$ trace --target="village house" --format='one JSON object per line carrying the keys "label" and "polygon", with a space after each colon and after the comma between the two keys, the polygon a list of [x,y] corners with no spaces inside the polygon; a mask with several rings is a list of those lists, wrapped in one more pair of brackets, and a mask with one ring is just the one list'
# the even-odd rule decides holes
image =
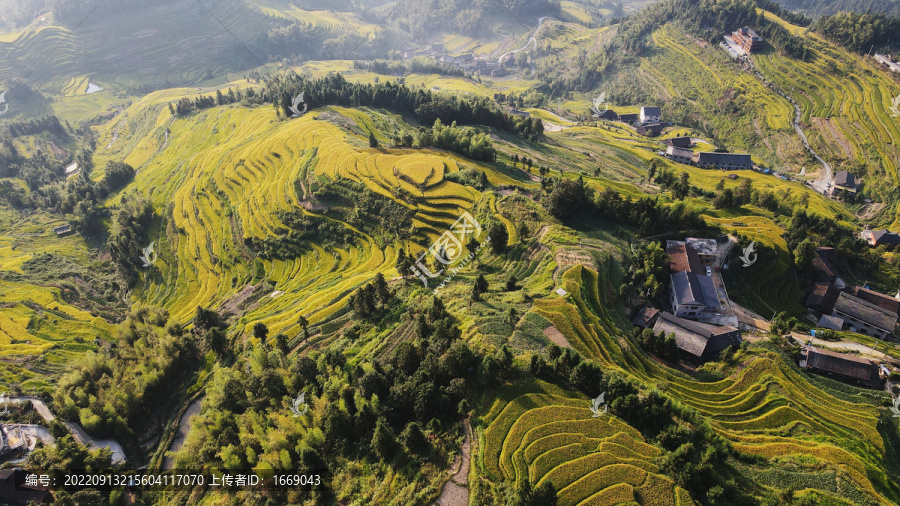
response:
{"label": "village house", "polygon": [[861,299],[876,305],[896,315],[900,316],[900,299],[884,294],[879,293],[864,287],[853,286],[847,289],[847,292]]}
{"label": "village house", "polygon": [[672,146],[678,148],[690,148],[694,146],[694,144],[691,137],[687,136],[681,136],[668,139],[663,142],[668,146]]}
{"label": "village house", "polygon": [[843,330],[844,320],[839,317],[825,314],[823,314],[819,320],[817,324],[820,327],[836,331],[840,331]]}
{"label": "village house", "polygon": [[683,319],[663,311],[659,315],[653,328],[654,333],[674,334],[677,345],[681,351],[684,358],[696,363],[701,363],[711,360],[718,359],[721,352],[730,347],[739,347],[742,341],[740,332],[737,328],[730,326],[715,326]]}
{"label": "village house", "polygon": [[651,124],[660,123],[661,113],[661,109],[658,107],[649,106],[645,106],[640,108],[640,123],[646,125]]}
{"label": "village house", "polygon": [[620,121],[620,116],[616,112],[611,109],[608,109],[599,114],[594,115],[595,118],[604,120],[613,121]]}
{"label": "village house", "polygon": [[713,316],[721,307],[716,289],[711,277],[683,271],[670,275],[670,303],[674,314],[678,317],[696,319]]}
{"label": "village house", "polygon": [[694,152],[692,150],[669,145],[666,150],[666,156],[672,160],[677,162],[690,165],[693,161]]}
{"label": "village house", "polygon": [[68,234],[72,231],[71,224],[66,224],[61,226],[53,228],[53,232],[57,234],[55,235],[62,236]]}
{"label": "village house", "polygon": [[619,117],[619,121],[631,125],[635,125],[639,120],[639,114],[620,114]]}
{"label": "village house", "polygon": [[809,371],[832,376],[842,381],[853,383],[857,382],[865,386],[873,388],[880,388],[881,382],[878,370],[878,364],[869,359],[848,354],[840,353],[817,347],[808,344],[805,350],[801,350],[800,367]]}
{"label": "village house", "polygon": [[885,339],[892,335],[898,319],[897,314],[884,309],[877,305],[845,292],[841,292],[835,304],[832,315],[842,318],[850,330],[881,339]]}
{"label": "village house", "polygon": [[657,136],[661,134],[664,128],[671,126],[670,123],[663,122],[661,123],[643,124],[636,128],[636,132],[640,135],[651,137]]}
{"label": "village house", "polygon": [[900,236],[896,233],[883,229],[879,230],[865,230],[861,232],[861,238],[867,242],[870,246],[875,247],[883,245],[896,245],[900,244]]}
{"label": "village house", "polygon": [[831,281],[817,281],[811,289],[809,294],[806,299],[804,306],[826,315],[831,314],[840,292]]}
{"label": "village house", "polygon": [[858,189],[858,185],[855,176],[847,171],[840,171],[835,174],[833,180],[833,186],[832,193],[837,190],[839,190],[850,193],[856,193]]}
{"label": "village house", "polygon": [[659,309],[648,307],[642,307],[632,320],[633,324],[642,328],[652,328],[656,322],[660,313]]}
{"label": "village house", "polygon": [[685,241],[666,240],[666,250],[667,254],[671,259],[670,268],[673,273],[685,271],[705,274],[705,267],[710,267],[715,263],[717,256],[717,245],[715,239],[686,238]]}
{"label": "village house", "polygon": [[729,170],[750,169],[754,168],[751,155],[747,154],[726,153],[712,152],[696,152],[693,157],[693,164],[701,168]]}
{"label": "village house", "polygon": [[687,246],[696,252],[702,266],[712,266],[716,261],[718,250],[718,246],[715,239],[695,238],[689,237],[684,240]]}
{"label": "village house", "polygon": [[752,53],[760,50],[763,46],[763,38],[750,28],[745,27],[733,32],[731,36],[732,40],[744,50],[748,53]]}

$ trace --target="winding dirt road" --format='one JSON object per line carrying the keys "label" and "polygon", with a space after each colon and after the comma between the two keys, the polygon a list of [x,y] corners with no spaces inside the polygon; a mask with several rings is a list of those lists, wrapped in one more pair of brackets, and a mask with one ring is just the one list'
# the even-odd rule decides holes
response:
{"label": "winding dirt road", "polygon": [[[517,53],[528,49],[532,44],[537,47],[536,35],[542,26],[545,20],[550,19],[549,17],[542,17],[538,19],[539,23],[537,27],[529,38],[525,45],[520,48],[508,51],[500,55],[497,60],[498,64],[502,66],[504,60],[508,55]],[[535,69],[534,64],[528,63],[530,64],[533,72]]]}
{"label": "winding dirt road", "polygon": [[[65,422],[65,424],[77,442],[92,449],[107,448],[112,451],[112,463],[122,463],[126,461],[125,453],[121,444],[117,441],[113,439],[94,439],[85,432],[84,429],[77,424],[72,422]],[[49,422],[56,418],[52,413],[47,405],[40,398],[29,396],[10,396],[8,402],[17,403],[31,402],[35,410],[44,421]],[[29,430],[25,432],[35,432],[32,435],[47,443],[47,437],[50,433],[44,428],[32,428],[40,426],[21,425],[25,429]],[[52,442],[52,435],[50,438]]]}

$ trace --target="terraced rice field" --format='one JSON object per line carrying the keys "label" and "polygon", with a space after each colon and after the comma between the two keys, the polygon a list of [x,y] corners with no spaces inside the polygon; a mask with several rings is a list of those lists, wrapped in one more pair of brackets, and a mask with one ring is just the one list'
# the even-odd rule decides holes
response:
{"label": "terraced rice field", "polygon": [[[299,332],[298,319],[303,314],[313,326],[331,320],[344,305],[352,292],[380,272],[395,277],[396,247],[379,248],[371,237],[349,226],[358,239],[343,248],[310,244],[308,253],[296,259],[250,261],[243,243],[247,237],[264,238],[283,231],[278,212],[299,209],[302,197],[294,181],[301,181],[308,190],[325,178],[342,178],[362,182],[373,191],[416,211],[414,218],[414,243],[429,244],[480,198],[477,191],[443,179],[446,173],[458,171],[461,160],[448,153],[424,150],[387,150],[358,147],[365,141],[328,122],[315,118],[321,110],[291,121],[278,121],[270,108],[219,107],[173,121],[165,104],[178,94],[171,90],[154,94],[128,110],[128,128],[119,130],[119,138],[110,148],[98,150],[98,160],[125,156],[125,161],[140,169],[132,188],[151,197],[165,225],[156,239],[160,257],[139,288],[139,297],[153,304],[164,305],[177,319],[189,320],[198,305],[206,307],[226,304],[234,294],[268,279],[284,295],[258,298],[243,316],[242,322],[263,321],[273,333],[282,332],[293,338]],[[365,112],[351,111],[356,123],[373,121]],[[106,140],[121,120],[112,120],[101,138]],[[330,108],[328,113],[351,116],[349,109]],[[492,183],[513,182],[493,173]],[[170,132],[167,145],[162,132],[168,125]]]}
{"label": "terraced rice field", "polygon": [[[744,214],[720,213],[724,217],[708,218],[710,222],[720,225],[731,233],[743,235],[758,244],[776,252],[775,257],[763,256],[743,273],[741,277],[749,281],[749,291],[733,287],[729,288],[729,294],[733,299],[763,316],[771,316],[780,311],[786,311],[795,315],[803,314],[805,310],[801,303],[802,294],[797,281],[790,271],[792,260],[780,227],[769,218]],[[737,250],[732,254],[741,254]],[[761,215],[763,210],[757,210]]]}
{"label": "terraced rice field", "polygon": [[580,398],[549,384],[538,382],[522,386],[511,387],[501,392],[484,419],[485,426],[482,460],[487,476],[495,480],[520,481],[526,479],[535,486],[547,480],[557,489],[559,505],[637,503],[665,505],[694,504],[688,494],[659,472],[652,460],[660,454],[660,450],[646,443],[639,432],[611,415],[592,417],[589,398]]}
{"label": "terraced rice field", "polygon": [[[89,350],[97,350],[95,339],[110,340],[114,335],[114,326],[102,318],[74,305],[63,298],[58,284],[37,285],[11,277],[0,281],[0,362],[5,363],[1,380],[6,384],[18,383],[27,388],[45,389],[50,385],[48,376],[60,374],[77,358]],[[57,237],[51,229],[63,223],[41,212],[24,218],[13,212],[3,211],[0,215],[6,234],[0,237],[0,270],[7,274],[23,274],[22,266],[37,255],[49,254],[75,258],[87,264],[89,260],[87,247],[79,236]]]}
{"label": "terraced rice field", "polygon": [[[790,363],[763,351],[732,376],[717,382],[705,383],[687,378],[659,365],[648,357],[620,330],[603,294],[610,293],[605,268],[601,263],[601,274],[580,266],[573,267],[560,276],[560,285],[569,292],[565,297],[553,296],[535,301],[535,311],[563,332],[569,342],[583,355],[599,362],[607,369],[619,370],[648,384],[660,386],[664,393],[696,409],[709,420],[716,431],[730,440],[739,451],[765,457],[774,469],[834,473],[842,484],[838,494],[856,504],[879,504],[900,498],[900,489],[890,481],[883,465],[886,447],[878,428],[879,409],[871,399],[847,395],[812,383]],[[587,399],[582,399],[581,409],[571,394],[545,393],[539,402],[523,396],[518,404],[511,401],[520,395],[509,396],[490,407],[486,419],[496,421],[485,429],[484,469],[492,476],[508,478],[529,475],[539,479],[551,477],[534,454],[528,434],[540,434],[541,413],[558,413],[561,421],[569,420],[568,406],[587,414]],[[542,405],[560,406],[554,410],[540,411]],[[586,458],[577,449],[573,459]],[[516,421],[496,424],[507,417]],[[791,483],[779,482],[778,487],[785,488]],[[578,431],[559,430],[566,434]]]}

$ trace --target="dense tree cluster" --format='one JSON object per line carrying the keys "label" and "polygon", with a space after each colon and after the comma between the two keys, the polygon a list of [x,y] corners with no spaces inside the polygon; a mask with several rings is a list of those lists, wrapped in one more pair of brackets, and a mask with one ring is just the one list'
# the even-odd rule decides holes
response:
{"label": "dense tree cluster", "polygon": [[619,294],[625,298],[639,294],[647,298],[658,298],[664,295],[665,281],[669,273],[670,258],[659,242],[653,241],[641,247],[636,250],[632,249],[631,261]]}
{"label": "dense tree cluster", "polygon": [[465,77],[466,73],[459,67],[449,63],[438,62],[431,58],[422,56],[400,61],[392,61],[376,60],[368,62],[354,60],[353,65],[353,69],[363,70],[379,74],[386,75],[406,76],[411,73],[428,74],[435,74],[449,76]]}
{"label": "dense tree cluster", "polygon": [[[493,382],[508,377],[513,363],[509,354],[483,362],[461,338],[460,329],[437,297],[430,304],[404,315],[402,327],[410,329],[383,360],[350,363],[340,349],[302,354],[269,347],[263,342],[250,346],[235,367],[218,367],[207,393],[203,412],[193,419],[192,430],[175,464],[180,468],[199,469],[209,465],[235,469],[259,466],[326,473],[340,465],[342,459],[367,460],[377,466],[418,467],[425,463],[444,463],[448,449],[456,446],[448,436],[461,417],[468,414],[472,392],[486,382]],[[302,391],[312,424],[284,423],[281,414]],[[403,312],[395,303],[360,324],[376,325]],[[377,281],[370,285],[373,299],[380,305],[380,290],[390,290]],[[303,498],[288,501],[283,496],[279,502],[301,503]]]}
{"label": "dense tree cluster", "polygon": [[368,106],[388,109],[413,116],[420,124],[433,125],[437,119],[444,124],[458,123],[483,125],[532,137],[543,136],[543,125],[540,120],[504,113],[486,97],[461,97],[454,95],[436,94],[424,89],[415,90],[404,85],[391,82],[372,84],[350,83],[341,74],[332,74],[320,79],[310,79],[291,72],[274,76],[266,82],[264,97],[267,101],[273,101],[276,108],[284,117],[290,117],[293,98],[304,92],[304,101],[310,109],[328,105],[338,105],[352,107]]}
{"label": "dense tree cluster", "polygon": [[199,349],[193,340],[184,338],[179,324],[168,325],[168,313],[162,309],[141,307],[133,310],[121,327],[121,336],[116,342],[102,344],[100,353],[89,353],[84,363],[61,379],[53,395],[53,400],[61,418],[78,421],[86,431],[98,437],[116,437],[128,451],[137,451],[138,438],[162,408],[172,409],[173,394],[196,368]]}
{"label": "dense tree cluster", "polygon": [[260,238],[251,236],[244,239],[245,245],[263,257],[283,259],[299,257],[309,249],[311,244],[315,242],[328,242],[333,244],[344,245],[351,244],[355,237],[355,233],[341,222],[306,213],[300,207],[294,210],[278,212],[277,217],[285,225],[286,230]]}
{"label": "dense tree cluster", "polygon": [[59,121],[55,115],[50,115],[38,119],[10,122],[3,127],[8,131],[9,138],[14,138],[27,135],[33,135],[45,132],[53,135],[62,137],[68,134],[67,130]]}
{"label": "dense tree cluster", "polygon": [[840,12],[834,15],[821,17],[814,26],[815,30],[827,38],[853,51],[867,54],[873,46],[880,47],[900,40],[900,18],[878,14],[854,12]]}
{"label": "dense tree cluster", "polygon": [[107,241],[107,248],[119,274],[128,286],[132,286],[138,280],[138,273],[144,270],[142,258],[144,249],[149,245],[145,241],[153,216],[153,208],[151,202],[140,196],[124,195],[112,217],[112,223]]}
{"label": "dense tree cluster", "polygon": [[215,95],[199,95],[193,100],[185,97],[176,102],[174,106],[170,102],[169,109],[172,114],[178,116],[184,116],[196,110],[200,110],[218,106],[240,102],[246,98],[249,101],[253,102],[261,100],[253,88],[249,88],[235,90],[229,87],[225,94],[221,90],[217,90]]}
{"label": "dense tree cluster", "polygon": [[634,327],[635,337],[638,342],[645,350],[673,363],[678,363],[680,356],[680,351],[673,333],[666,335],[665,332],[655,333],[652,328],[641,329],[640,327]]}
{"label": "dense tree cluster", "polygon": [[576,180],[564,178],[545,178],[540,181],[545,194],[542,201],[545,208],[551,215],[560,220],[566,220],[578,214],[591,207],[592,203],[593,189],[584,184],[584,178],[580,177]]}
{"label": "dense tree cluster", "polygon": [[778,0],[787,9],[803,12],[814,17],[833,15],[841,12],[880,13],[895,16],[900,16],[900,5],[896,2],[888,2],[881,0]]}
{"label": "dense tree cluster", "polygon": [[598,195],[595,201],[596,210],[602,216],[633,227],[637,227],[640,235],[647,235],[681,229],[702,230],[707,228],[706,222],[695,209],[691,208],[682,202],[670,205],[660,204],[658,200],[647,197],[636,200],[627,197],[623,198],[619,193],[612,189],[608,189]]}
{"label": "dense tree cluster", "polygon": [[416,145],[422,147],[432,147],[454,152],[471,159],[489,162],[496,161],[496,152],[492,145],[489,135],[481,133],[470,127],[458,127],[455,121],[448,126],[444,125],[438,118],[430,129],[422,129],[416,137]]}

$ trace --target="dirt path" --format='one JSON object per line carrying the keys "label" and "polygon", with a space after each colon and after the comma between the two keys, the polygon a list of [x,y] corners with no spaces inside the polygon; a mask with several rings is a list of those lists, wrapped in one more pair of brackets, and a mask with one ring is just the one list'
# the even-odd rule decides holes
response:
{"label": "dirt path", "polygon": [[[547,17],[539,17],[539,23],[537,27],[529,38],[525,45],[520,48],[505,52],[498,57],[498,65],[502,66],[504,58],[508,55],[520,52],[525,50],[533,44],[537,47],[536,36],[543,24],[545,20],[550,19]],[[532,71],[534,71],[534,66],[529,63],[532,67]]]}
{"label": "dirt path", "polygon": [[800,124],[802,116],[802,112],[799,105],[795,100],[780,90],[772,83],[767,80],[753,65],[751,60],[751,67],[756,76],[768,87],[787,100],[793,105],[795,113],[793,121],[793,127],[805,148],[820,164],[823,170],[820,170],[817,179],[811,185],[817,192],[828,195],[829,185],[833,178],[833,171],[831,166],[817,153],[812,148],[809,143],[806,135]]}
{"label": "dirt path", "polygon": [[179,420],[178,430],[168,449],[161,468],[165,470],[172,469],[174,465],[174,458],[167,454],[176,452],[181,449],[191,428],[191,418],[200,413],[203,396],[194,400],[185,410]]}
{"label": "dirt path", "polygon": [[450,480],[446,482],[440,495],[435,504],[441,506],[467,506],[469,502],[468,477],[470,466],[471,451],[472,431],[469,421],[464,420],[465,440],[461,447],[460,453],[451,469],[452,473]]}
{"label": "dirt path", "polygon": [[[113,463],[120,463],[126,461],[124,450],[120,443],[113,439],[94,439],[85,432],[79,425],[72,422],[65,422],[65,424],[77,442],[92,449],[103,448],[109,448],[112,452],[112,459]],[[40,399],[36,397],[26,396],[13,396],[9,398],[9,402],[18,403],[30,402],[38,414],[44,421],[49,422],[55,419],[55,417],[44,402]]]}
{"label": "dirt path", "polygon": [[816,339],[811,336],[792,332],[791,337],[797,342],[802,345],[811,344],[817,347],[838,351],[854,351],[866,356],[882,360],[886,358],[885,354],[872,348],[859,343],[845,340],[835,341],[825,341],[821,339]]}

